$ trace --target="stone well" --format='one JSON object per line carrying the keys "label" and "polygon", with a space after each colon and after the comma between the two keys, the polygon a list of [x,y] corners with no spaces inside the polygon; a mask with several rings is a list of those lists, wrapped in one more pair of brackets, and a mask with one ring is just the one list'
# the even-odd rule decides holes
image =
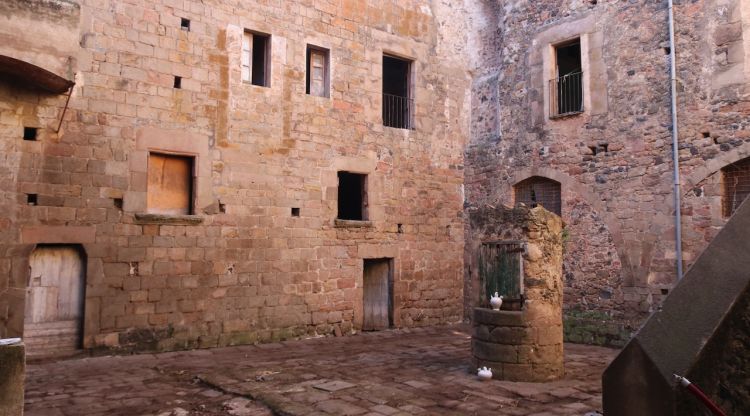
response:
{"label": "stone well", "polygon": [[564,375],[563,355],[562,298],[562,236],[563,224],[561,218],[540,207],[531,209],[523,206],[511,209],[503,207],[491,209],[493,220],[493,226],[474,230],[476,253],[482,241],[512,240],[521,241],[525,247],[522,256],[521,278],[523,285],[521,308],[517,310],[505,310],[493,311],[488,306],[480,284],[476,285],[479,300],[472,312],[472,349],[474,369],[486,366],[492,368],[494,378],[504,380],[542,382],[556,379]]}

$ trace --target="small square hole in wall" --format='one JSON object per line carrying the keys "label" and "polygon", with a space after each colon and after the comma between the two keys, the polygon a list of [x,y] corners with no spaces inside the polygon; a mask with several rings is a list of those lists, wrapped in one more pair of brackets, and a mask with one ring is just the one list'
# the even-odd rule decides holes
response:
{"label": "small square hole in wall", "polygon": [[37,205],[38,198],[37,194],[27,194],[27,204],[30,205]]}
{"label": "small square hole in wall", "polygon": [[37,139],[37,135],[38,129],[35,127],[24,127],[23,138],[24,140],[31,141],[36,141]]}
{"label": "small square hole in wall", "polygon": [[661,295],[668,295],[669,291],[669,289],[661,289]]}
{"label": "small square hole in wall", "polygon": [[670,55],[671,53],[671,48],[669,47],[664,47],[664,51],[665,55]]}
{"label": "small square hole in wall", "polygon": [[403,224],[399,224],[401,223],[397,224],[397,232],[400,234],[404,233],[404,229]]}
{"label": "small square hole in wall", "polygon": [[294,217],[300,217],[300,208],[294,207],[292,208],[291,209],[291,215]]}
{"label": "small square hole in wall", "polygon": [[122,209],[123,207],[123,199],[121,198],[114,198],[113,200],[113,204],[115,208]]}
{"label": "small square hole in wall", "polygon": [[173,87],[176,89],[181,89],[181,83],[182,77],[178,76],[175,76],[174,78],[174,82]]}
{"label": "small square hole in wall", "polygon": [[191,30],[190,29],[190,20],[185,18],[181,18],[181,29],[187,31]]}
{"label": "small square hole in wall", "polygon": [[706,131],[701,133],[703,138],[709,138],[710,136],[710,132]]}

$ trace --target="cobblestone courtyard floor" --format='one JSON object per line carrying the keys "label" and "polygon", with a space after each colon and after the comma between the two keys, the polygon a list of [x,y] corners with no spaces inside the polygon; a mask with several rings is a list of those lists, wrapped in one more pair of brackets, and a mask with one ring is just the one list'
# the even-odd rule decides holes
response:
{"label": "cobblestone courtyard floor", "polygon": [[321,338],[260,345],[167,353],[87,358],[28,365],[25,416],[93,415],[157,415],[164,416],[211,415],[400,415],[411,414],[434,415],[456,414],[477,415],[581,415],[601,409],[601,373],[618,351],[612,349],[572,344],[565,344],[566,377],[558,382],[540,384],[496,381],[480,382],[470,371],[470,341],[467,325],[369,333],[337,338]]}

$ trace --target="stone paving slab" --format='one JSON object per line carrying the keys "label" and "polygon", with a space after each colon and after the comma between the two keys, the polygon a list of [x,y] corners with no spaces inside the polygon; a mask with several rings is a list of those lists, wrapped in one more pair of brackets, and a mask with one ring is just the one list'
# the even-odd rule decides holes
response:
{"label": "stone paving slab", "polygon": [[338,338],[322,338],[253,346],[246,346],[157,354],[88,358],[28,365],[26,415],[150,415],[167,416],[190,415],[224,415],[249,416],[279,414],[292,415],[525,415],[533,414],[578,415],[601,410],[601,373],[618,351],[600,347],[566,344],[566,376],[561,380],[550,383],[517,383],[494,380],[480,382],[471,367],[470,338],[467,325],[459,325],[406,330],[385,331]]}

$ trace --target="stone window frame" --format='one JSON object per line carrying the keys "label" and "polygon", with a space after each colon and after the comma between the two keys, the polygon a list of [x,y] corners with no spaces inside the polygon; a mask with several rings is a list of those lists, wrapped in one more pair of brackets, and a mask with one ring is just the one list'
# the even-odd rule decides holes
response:
{"label": "stone window frame", "polygon": [[[333,226],[337,228],[348,228],[373,227],[376,222],[384,218],[384,208],[380,196],[382,188],[380,180],[375,173],[377,165],[377,160],[365,157],[341,157],[336,159],[322,184],[326,188],[325,199],[331,203],[330,208],[333,213]],[[366,181],[365,186],[367,190],[367,220],[345,220],[337,218],[338,202],[338,172],[342,171],[359,174],[366,175]]]}
{"label": "stone window frame", "polygon": [[[168,223],[189,225],[200,223],[203,218],[200,214],[201,210],[213,203],[211,183],[211,170],[209,141],[208,137],[179,130],[170,130],[154,127],[147,127],[138,130],[136,134],[136,147],[130,154],[130,189],[124,194],[123,211],[134,214],[137,223]],[[193,157],[193,176],[192,215],[175,215],[153,214],[149,213],[147,208],[148,174],[148,161],[150,153],[168,154]]]}
{"label": "stone window frame", "polygon": [[[571,21],[563,21],[537,34],[532,41],[529,63],[531,76],[530,103],[534,125],[563,123],[567,120],[576,120],[583,117],[607,113],[607,75],[603,60],[603,34],[596,26],[596,17],[592,14],[579,19]],[[583,75],[583,103],[584,111],[567,117],[551,117],[550,112],[549,80],[555,77],[555,47],[578,38],[581,42],[581,63]]]}

